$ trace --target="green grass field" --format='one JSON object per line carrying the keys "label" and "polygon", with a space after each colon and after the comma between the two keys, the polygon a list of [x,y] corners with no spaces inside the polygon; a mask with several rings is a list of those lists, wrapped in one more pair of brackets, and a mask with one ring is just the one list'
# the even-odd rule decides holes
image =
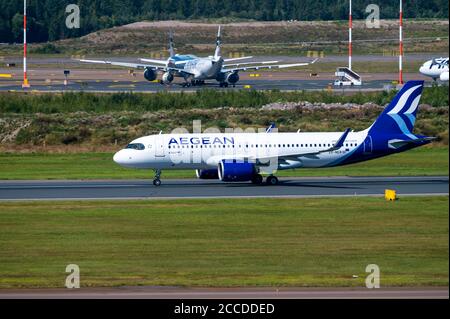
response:
{"label": "green grass field", "polygon": [[52,202],[4,202],[0,204],[0,288],[39,287],[63,287],[65,282],[65,266],[74,263],[80,266],[82,287],[132,285],[227,286],[353,286],[364,287],[365,267],[373,262],[381,268],[381,286],[448,286],[449,257],[448,234],[448,196],[438,197],[404,197],[395,202],[387,202],[382,198],[365,197],[314,199],[237,199],[138,201]]}
{"label": "green grass field", "polygon": [[[111,153],[77,153],[55,154],[43,153],[35,154],[1,153],[0,158],[0,180],[6,180],[19,179],[23,180],[42,179],[131,179],[135,178],[144,179],[149,179],[153,177],[153,172],[149,170],[124,169],[113,162]],[[281,171],[276,175],[283,176],[373,176],[377,175],[386,176],[431,175],[449,175],[448,146],[443,147],[425,147],[379,159],[347,166],[319,169],[302,169]],[[177,171],[163,171],[162,178],[194,178],[196,173],[192,170],[181,170]]]}

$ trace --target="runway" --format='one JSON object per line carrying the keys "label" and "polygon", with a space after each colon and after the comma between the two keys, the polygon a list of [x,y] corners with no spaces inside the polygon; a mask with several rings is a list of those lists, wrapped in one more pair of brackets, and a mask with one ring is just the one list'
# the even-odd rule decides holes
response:
{"label": "runway", "polygon": [[276,186],[256,185],[249,183],[225,183],[215,180],[182,179],[184,180],[162,179],[162,185],[158,187],[153,186],[151,180],[116,180],[94,181],[0,181],[0,201],[19,200],[78,200],[101,199],[161,199],[192,198],[233,198],[304,197],[383,196],[385,189],[393,189],[397,191],[398,196],[425,195],[449,195],[449,176],[436,176],[434,177],[338,177],[296,178],[280,177],[280,184]]}
{"label": "runway", "polygon": [[189,288],[167,287],[147,287],[92,288],[70,289],[28,289],[0,290],[0,299],[114,299],[355,299],[406,299],[449,299],[449,294],[448,287],[436,288],[383,288],[377,289],[355,288]]}
{"label": "runway", "polygon": [[[313,79],[304,80],[291,79],[283,80],[271,80],[267,79],[255,80],[245,80],[238,83],[236,87],[220,88],[217,83],[211,82],[204,85],[186,88],[181,87],[181,82],[168,85],[163,85],[135,80],[131,81],[127,80],[118,81],[108,80],[95,81],[89,80],[79,80],[70,83],[66,86],[60,81],[48,84],[41,84],[33,85],[31,91],[34,92],[50,92],[54,93],[59,92],[89,92],[98,93],[103,92],[107,93],[128,92],[145,93],[168,92],[195,92],[202,89],[212,89],[225,91],[230,90],[252,89],[257,90],[278,90],[283,91],[306,90],[322,90],[326,89],[332,84],[333,80],[319,79]],[[365,81],[362,86],[342,88],[331,86],[331,90],[346,91],[362,91],[383,90],[391,82],[380,80]],[[19,92],[24,91],[19,83],[8,85],[0,85],[0,91]]]}

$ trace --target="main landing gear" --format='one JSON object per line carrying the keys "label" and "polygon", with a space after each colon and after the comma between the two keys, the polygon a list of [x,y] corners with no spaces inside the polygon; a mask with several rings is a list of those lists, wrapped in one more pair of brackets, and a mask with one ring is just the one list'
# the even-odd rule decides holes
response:
{"label": "main landing gear", "polygon": [[161,184],[160,175],[161,177],[161,171],[162,170],[159,169],[155,170],[155,176],[153,181],[153,185],[156,186],[160,186]]}
{"label": "main landing gear", "polygon": [[273,186],[278,184],[279,182],[278,178],[275,176],[272,175],[268,176],[266,180],[266,184],[269,185]]}
{"label": "main landing gear", "polygon": [[[268,176],[266,180],[266,184],[272,186],[277,185],[279,182],[278,178],[275,176],[271,175],[269,176]],[[256,174],[252,177],[251,181],[254,185],[255,184],[259,185],[263,183],[263,178],[260,174]]]}

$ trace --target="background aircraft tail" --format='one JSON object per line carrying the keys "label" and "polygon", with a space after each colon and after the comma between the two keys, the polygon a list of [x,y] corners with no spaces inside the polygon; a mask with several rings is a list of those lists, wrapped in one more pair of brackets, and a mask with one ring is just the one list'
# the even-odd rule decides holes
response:
{"label": "background aircraft tail", "polygon": [[216,43],[216,47],[214,56],[214,60],[218,60],[220,58],[221,54],[221,26],[219,26],[217,36]]}
{"label": "background aircraft tail", "polygon": [[416,118],[417,111],[424,85],[424,81],[408,81],[402,88],[369,129],[369,134],[383,135],[407,137],[410,139],[415,140],[420,138],[412,134]]}
{"label": "background aircraft tail", "polygon": [[174,46],[173,36],[173,32],[174,31],[170,30],[169,35],[169,51],[170,57],[173,57],[175,55]]}

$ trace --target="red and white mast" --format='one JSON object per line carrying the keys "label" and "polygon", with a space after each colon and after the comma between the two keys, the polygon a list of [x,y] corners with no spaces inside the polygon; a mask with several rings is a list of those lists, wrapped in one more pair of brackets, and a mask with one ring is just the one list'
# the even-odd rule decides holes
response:
{"label": "red and white mast", "polygon": [[24,50],[23,65],[23,69],[24,75],[22,87],[26,88],[30,87],[27,76],[27,28],[27,14],[26,16],[27,8],[27,4],[26,0],[24,0],[24,27],[23,34]]}
{"label": "red and white mast", "polygon": [[349,0],[349,48],[348,46],[349,54],[349,60],[348,67],[351,71],[352,67],[352,0]]}
{"label": "red and white mast", "polygon": [[400,0],[399,20],[399,84],[403,84],[403,36],[402,32],[403,24],[403,17],[402,0]]}

